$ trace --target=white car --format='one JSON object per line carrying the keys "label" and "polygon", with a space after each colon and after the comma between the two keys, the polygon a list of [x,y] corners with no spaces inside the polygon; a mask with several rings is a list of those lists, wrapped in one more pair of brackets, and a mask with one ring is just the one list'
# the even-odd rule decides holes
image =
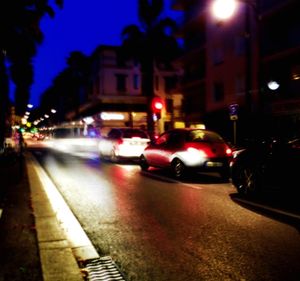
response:
{"label": "white car", "polygon": [[150,138],[148,134],[144,131],[140,129],[130,128],[112,128],[108,133],[107,137],[102,137],[99,143],[99,155],[101,159],[108,159],[113,162],[117,162],[122,159],[139,159],[148,143],[150,142]]}

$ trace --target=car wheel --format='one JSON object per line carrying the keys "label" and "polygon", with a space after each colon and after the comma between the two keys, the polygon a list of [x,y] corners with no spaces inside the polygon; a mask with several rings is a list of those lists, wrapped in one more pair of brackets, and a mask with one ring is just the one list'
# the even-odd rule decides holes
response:
{"label": "car wheel", "polygon": [[230,170],[228,169],[224,169],[220,171],[220,175],[222,180],[228,182],[230,178]]}
{"label": "car wheel", "polygon": [[105,158],[102,152],[99,152],[99,156],[100,160],[105,160]]}
{"label": "car wheel", "polygon": [[253,166],[240,165],[240,167],[235,170],[233,174],[232,180],[239,194],[247,196],[251,196],[257,194],[259,190],[259,183],[258,170]]}
{"label": "car wheel", "polygon": [[116,155],[115,150],[112,150],[110,156],[110,161],[114,163],[115,163],[119,161],[119,157]]}
{"label": "car wheel", "polygon": [[178,159],[174,159],[172,163],[172,167],[173,173],[176,179],[177,178],[182,178],[184,176],[185,172],[185,166],[182,161],[181,161]]}
{"label": "car wheel", "polygon": [[140,158],[139,164],[141,168],[143,171],[147,171],[149,167],[149,165],[144,155],[141,155]]}

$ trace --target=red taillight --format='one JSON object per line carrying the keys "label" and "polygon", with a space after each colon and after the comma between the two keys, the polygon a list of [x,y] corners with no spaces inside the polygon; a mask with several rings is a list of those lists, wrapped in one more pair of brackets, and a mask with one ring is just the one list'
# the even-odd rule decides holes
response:
{"label": "red taillight", "polygon": [[123,140],[121,139],[118,140],[118,145],[119,145],[123,144]]}

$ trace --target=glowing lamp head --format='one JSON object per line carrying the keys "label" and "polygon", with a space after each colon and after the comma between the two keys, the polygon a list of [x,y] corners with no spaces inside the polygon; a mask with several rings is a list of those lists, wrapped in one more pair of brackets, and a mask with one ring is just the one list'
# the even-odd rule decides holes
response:
{"label": "glowing lamp head", "polygon": [[232,17],[236,9],[237,5],[236,0],[215,0],[212,4],[212,12],[215,17],[221,20],[226,20]]}

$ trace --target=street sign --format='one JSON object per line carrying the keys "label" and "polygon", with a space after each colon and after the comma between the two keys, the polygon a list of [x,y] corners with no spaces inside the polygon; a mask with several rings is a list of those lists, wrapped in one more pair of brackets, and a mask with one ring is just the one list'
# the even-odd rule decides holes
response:
{"label": "street sign", "polygon": [[229,106],[229,110],[230,120],[233,120],[234,121],[238,119],[238,111],[239,105],[237,104],[230,104]]}

